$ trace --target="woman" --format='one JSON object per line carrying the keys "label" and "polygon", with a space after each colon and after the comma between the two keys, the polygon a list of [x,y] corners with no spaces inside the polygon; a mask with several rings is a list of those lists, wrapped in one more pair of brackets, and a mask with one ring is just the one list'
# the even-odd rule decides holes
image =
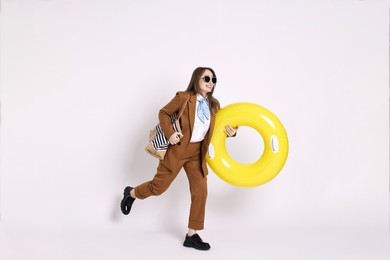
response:
{"label": "woman", "polygon": [[[214,126],[216,112],[220,109],[219,101],[212,96],[217,82],[217,78],[213,69],[205,67],[197,67],[193,73],[190,82],[186,91],[182,92],[177,92],[176,96],[164,107],[159,112],[159,119],[161,127],[170,143],[164,159],[159,162],[156,174],[152,180],[135,187],[126,187],[124,191],[124,196],[121,203],[121,211],[126,215],[130,212],[132,204],[136,198],[141,200],[153,195],[160,195],[169,187],[183,166],[190,184],[191,204],[189,217],[188,230],[183,245],[187,247],[192,247],[199,250],[206,250],[210,249],[210,245],[204,242],[195,231],[204,229],[205,206],[207,195],[207,177],[208,171],[205,158],[212,134]],[[173,128],[170,120],[170,116],[179,111],[189,96],[189,99],[181,118],[182,133],[176,132]],[[226,126],[225,129],[227,136],[235,136],[237,129],[230,126]]]}

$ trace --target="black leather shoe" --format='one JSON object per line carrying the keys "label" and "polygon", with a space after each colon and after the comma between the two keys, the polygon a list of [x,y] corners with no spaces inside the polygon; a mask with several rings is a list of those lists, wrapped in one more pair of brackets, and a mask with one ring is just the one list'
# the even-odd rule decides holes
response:
{"label": "black leather shoe", "polygon": [[185,240],[183,244],[183,246],[187,247],[191,247],[196,249],[199,250],[208,250],[210,249],[210,245],[207,243],[203,242],[199,235],[195,233],[194,235],[190,236],[186,235]]}
{"label": "black leather shoe", "polygon": [[128,215],[131,209],[133,203],[135,199],[131,197],[130,192],[134,188],[129,186],[125,188],[123,194],[124,196],[121,202],[121,205],[120,205],[122,213],[125,215]]}

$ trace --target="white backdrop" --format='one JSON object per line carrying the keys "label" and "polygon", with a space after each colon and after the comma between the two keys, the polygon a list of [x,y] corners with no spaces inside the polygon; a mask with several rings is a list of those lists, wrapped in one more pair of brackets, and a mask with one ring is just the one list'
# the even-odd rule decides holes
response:
{"label": "white backdrop", "polygon": [[[198,66],[209,66],[215,69],[219,80],[215,93],[222,105],[245,101],[259,104],[273,111],[284,124],[290,139],[290,152],[286,165],[277,177],[269,183],[253,188],[239,188],[224,182],[211,171],[209,175],[209,195],[205,228],[219,229],[312,228],[360,228],[389,230],[389,116],[388,59],[389,11],[387,1],[188,1],[66,0],[38,1],[4,0],[1,12],[1,182],[0,226],[12,228],[79,228],[108,229],[173,230],[185,234],[190,200],[186,177],[183,171],[164,195],[135,203],[130,216],[121,216],[119,204],[124,186],[145,182],[154,175],[157,161],[144,152],[149,130],[157,121],[158,110],[174,96],[175,92],[186,88],[193,70]],[[237,160],[255,159],[258,155],[256,144],[261,145],[260,137],[250,129],[242,128],[236,139],[228,141],[229,149]]]}

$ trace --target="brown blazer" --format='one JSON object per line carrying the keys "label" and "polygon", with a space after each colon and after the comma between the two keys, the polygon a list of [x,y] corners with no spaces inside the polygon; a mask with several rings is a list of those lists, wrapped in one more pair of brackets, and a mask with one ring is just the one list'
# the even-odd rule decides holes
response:
{"label": "brown blazer", "polygon": [[[163,130],[167,139],[175,132],[169,117],[176,112],[179,113],[180,110],[189,94],[190,98],[180,120],[181,122],[183,137],[181,138],[180,145],[169,145],[168,149],[163,160],[161,161],[168,169],[172,170],[176,169],[178,160],[185,150],[191,139],[195,118],[196,102],[197,102],[195,93],[184,92],[177,92],[175,97],[165,106],[159,111],[159,119],[161,127]],[[210,128],[202,142],[201,155],[203,174],[205,177],[208,173],[208,171],[205,158],[214,128],[215,116],[211,114],[210,123]],[[218,104],[218,110],[220,109],[219,102]]]}

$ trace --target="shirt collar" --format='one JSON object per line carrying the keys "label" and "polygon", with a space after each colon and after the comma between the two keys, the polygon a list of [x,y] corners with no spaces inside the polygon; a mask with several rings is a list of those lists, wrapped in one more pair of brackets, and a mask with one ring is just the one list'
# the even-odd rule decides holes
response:
{"label": "shirt collar", "polygon": [[202,96],[202,95],[198,93],[196,97],[197,99],[197,101],[202,101],[203,99],[207,99],[206,98]]}

